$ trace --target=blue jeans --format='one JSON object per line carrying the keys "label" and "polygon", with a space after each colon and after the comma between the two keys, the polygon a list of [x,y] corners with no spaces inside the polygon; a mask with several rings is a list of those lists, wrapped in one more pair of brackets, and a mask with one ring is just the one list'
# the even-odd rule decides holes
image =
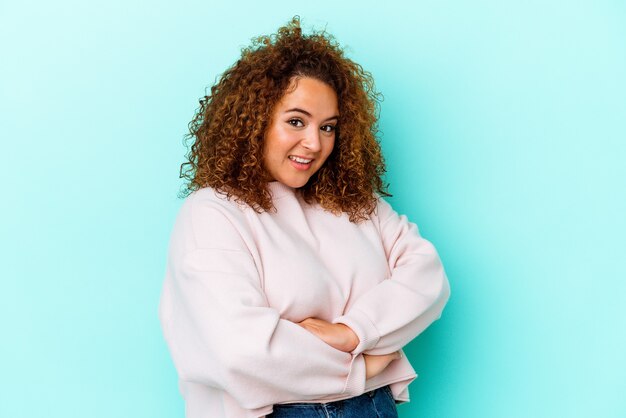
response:
{"label": "blue jeans", "polygon": [[328,403],[305,403],[277,404],[273,406],[274,410],[267,418],[398,418],[396,406],[389,386],[385,386],[352,398]]}

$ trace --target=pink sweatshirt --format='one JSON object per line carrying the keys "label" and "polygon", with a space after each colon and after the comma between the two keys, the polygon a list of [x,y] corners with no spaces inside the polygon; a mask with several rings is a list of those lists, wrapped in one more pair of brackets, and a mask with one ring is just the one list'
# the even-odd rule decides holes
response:
{"label": "pink sweatshirt", "polygon": [[[382,198],[370,219],[359,224],[351,223],[346,215],[333,215],[316,204],[306,204],[295,190],[273,181],[270,185],[276,212],[257,213],[206,188],[194,192],[183,203],[173,229],[159,312],[164,334],[179,375],[179,386],[186,403],[186,418],[256,418],[271,413],[273,404],[296,402],[328,402],[360,395],[366,391],[389,384],[397,402],[408,402],[408,384],[417,377],[406,356],[394,361],[380,374],[366,381],[363,354],[388,354],[402,348],[440,316],[449,296],[449,285],[437,252],[430,242],[420,237],[417,227],[398,214]],[[360,343],[352,353],[346,353],[335,349],[295,323],[313,317],[348,325],[359,337]]]}

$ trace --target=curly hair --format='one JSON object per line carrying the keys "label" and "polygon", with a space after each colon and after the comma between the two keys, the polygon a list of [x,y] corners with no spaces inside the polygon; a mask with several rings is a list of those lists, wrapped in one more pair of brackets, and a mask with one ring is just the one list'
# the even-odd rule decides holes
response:
{"label": "curly hair", "polygon": [[347,58],[333,36],[324,31],[303,35],[299,17],[296,16],[275,34],[253,38],[250,46],[243,48],[241,58],[223,73],[207,95],[200,99],[200,105],[190,123],[186,142],[193,142],[180,169],[180,177],[187,180],[182,195],[186,195],[200,188],[209,187],[241,203],[245,203],[258,212],[274,210],[272,198],[267,186],[268,174],[263,165],[263,141],[275,106],[285,93],[294,77],[311,77],[328,84],[338,95],[339,115],[334,148],[324,165],[298,190],[307,203],[316,202],[325,209],[336,214],[347,213],[351,222],[358,222],[367,218],[376,208],[376,193],[382,196],[390,196],[382,179],[385,169],[384,159],[377,139],[380,95],[375,89],[372,76],[358,64]]}

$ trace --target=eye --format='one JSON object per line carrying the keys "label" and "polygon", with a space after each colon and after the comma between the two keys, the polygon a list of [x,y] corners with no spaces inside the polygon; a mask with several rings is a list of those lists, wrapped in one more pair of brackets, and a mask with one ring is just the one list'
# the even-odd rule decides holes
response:
{"label": "eye", "polygon": [[334,125],[325,125],[321,128],[324,132],[329,133],[330,133],[336,130],[336,126]]}
{"label": "eye", "polygon": [[304,126],[304,125],[301,119],[294,118],[287,121],[287,123],[288,123],[295,127],[300,127]]}

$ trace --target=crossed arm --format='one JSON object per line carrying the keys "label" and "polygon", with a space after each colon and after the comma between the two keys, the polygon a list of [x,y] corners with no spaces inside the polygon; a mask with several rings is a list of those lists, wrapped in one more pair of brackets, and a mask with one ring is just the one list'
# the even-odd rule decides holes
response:
{"label": "crossed arm", "polygon": [[[358,345],[360,341],[355,332],[345,324],[339,323],[334,324],[317,318],[307,318],[297,324],[310,332],[335,349],[348,353],[353,351]],[[369,379],[379,374],[393,361],[401,357],[400,350],[390,354],[378,355],[369,355],[363,354],[366,371],[366,379]]]}
{"label": "crossed arm", "polygon": [[[439,316],[449,294],[446,278],[437,255],[430,243],[419,236],[415,227],[381,201],[377,219],[391,275],[359,297],[345,314],[329,323],[311,317],[297,324],[280,317],[279,312],[268,305],[263,289],[254,277],[257,272],[255,263],[237,232],[219,209],[211,206],[199,208],[201,224],[182,223],[176,233],[183,237],[197,230],[204,240],[213,240],[185,253],[172,251],[160,307],[160,316],[166,338],[181,380],[222,389],[244,408],[253,409],[280,402],[315,400],[334,394],[355,396],[363,393],[366,379],[379,373],[398,356],[397,352]],[[389,307],[394,307],[394,313],[390,314]],[[305,375],[306,379],[294,378]]]}
{"label": "crossed arm", "polygon": [[[363,354],[368,378],[380,373],[388,364],[399,356],[400,349],[428,327],[434,321],[439,318],[450,294],[449,284],[437,252],[431,243],[420,236],[417,226],[395,212],[388,203],[381,199],[377,208],[376,220],[389,266],[390,277],[372,288],[358,299],[345,314],[330,323],[316,318],[308,318],[298,324],[334,348],[354,355]],[[394,314],[388,313],[391,306],[397,307]]]}

